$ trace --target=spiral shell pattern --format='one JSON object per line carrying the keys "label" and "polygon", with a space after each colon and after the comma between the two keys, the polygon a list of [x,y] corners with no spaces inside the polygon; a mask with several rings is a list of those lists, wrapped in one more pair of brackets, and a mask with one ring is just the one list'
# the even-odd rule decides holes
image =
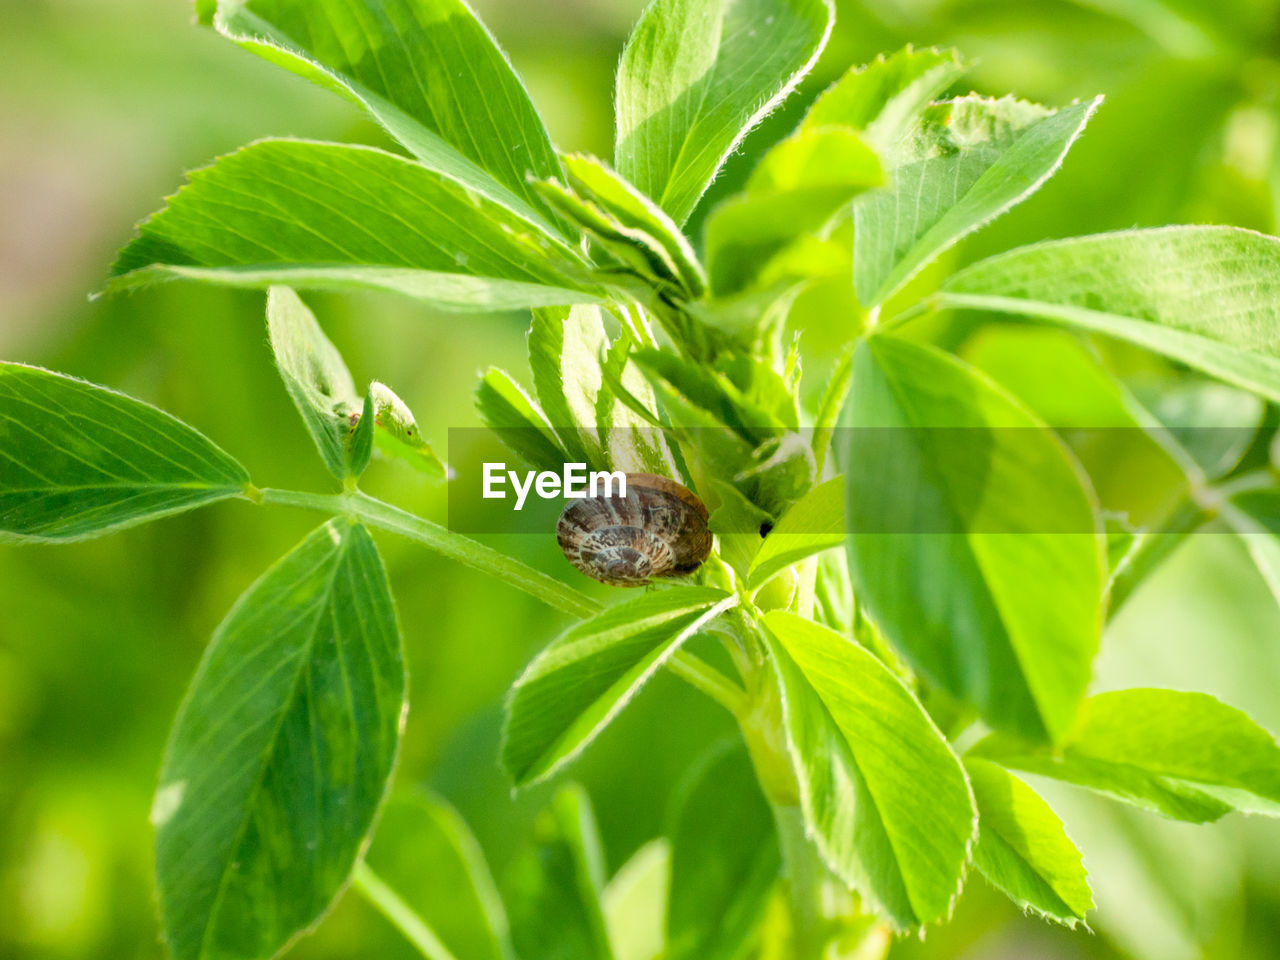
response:
{"label": "spiral shell pattern", "polygon": [[692,491],[665,477],[652,474],[627,474],[625,497],[591,497],[571,502],[562,513],[557,524],[557,541],[568,560],[583,573],[603,583],[624,587],[641,587],[655,578],[682,576],[695,570],[706,560],[712,545],[707,509]]}

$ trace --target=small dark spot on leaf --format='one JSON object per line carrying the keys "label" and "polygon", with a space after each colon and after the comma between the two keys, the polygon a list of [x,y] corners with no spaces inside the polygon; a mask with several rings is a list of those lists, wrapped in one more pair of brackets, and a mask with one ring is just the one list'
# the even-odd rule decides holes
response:
{"label": "small dark spot on leaf", "polygon": [[774,527],[773,521],[767,521],[762,522],[759,529],[759,534],[762,538],[767,537]]}

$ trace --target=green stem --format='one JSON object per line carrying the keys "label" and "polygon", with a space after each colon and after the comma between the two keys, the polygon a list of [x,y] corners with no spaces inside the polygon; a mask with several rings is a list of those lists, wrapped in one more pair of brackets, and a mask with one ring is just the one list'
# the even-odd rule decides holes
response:
{"label": "green stem", "polygon": [[445,556],[502,581],[566,613],[582,618],[594,617],[602,608],[600,604],[569,586],[505,554],[396,507],[359,492],[341,495],[331,495],[292,491],[265,489],[260,491],[262,503],[290,506],[358,518],[371,526],[407,537]]}
{"label": "green stem", "polygon": [[351,885],[407,938],[427,960],[457,960],[423,919],[410,907],[365,863],[356,866]]}
{"label": "green stem", "polygon": [[677,650],[667,663],[667,667],[675,674],[712,699],[719,703],[737,717],[744,717],[747,707],[746,695],[744,691],[715,668],[695,655],[682,650]]}
{"label": "green stem", "polygon": [[824,944],[822,915],[822,894],[823,870],[816,850],[805,834],[803,815],[797,806],[773,806],[789,895],[789,904],[795,956],[798,960],[820,957]]}

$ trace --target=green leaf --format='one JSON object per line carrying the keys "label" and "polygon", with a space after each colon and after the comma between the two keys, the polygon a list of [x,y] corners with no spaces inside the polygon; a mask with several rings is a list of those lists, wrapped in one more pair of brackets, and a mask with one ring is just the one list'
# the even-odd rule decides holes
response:
{"label": "green leaf", "polygon": [[785,568],[816,553],[842,545],[845,540],[844,498],[845,482],[843,477],[835,477],[814,487],[790,508],[766,538],[752,561],[748,577],[748,586],[755,589]]}
{"label": "green leaf", "polygon": [[716,296],[728,296],[760,285],[767,265],[800,236],[815,235],[858,194],[886,183],[879,157],[854,129],[846,127],[825,127],[802,131],[774,146],[761,160],[744,190],[715,208],[706,222],[707,257]]}
{"label": "green leaf", "polygon": [[616,167],[620,174],[660,205],[678,225],[685,223],[721,166],[751,128],[776,107],[810,69],[827,41],[835,13],[825,0],[656,0],[644,10],[625,48],[618,72],[616,98],[617,128]]}
{"label": "green leaf", "polygon": [[476,390],[476,404],[479,415],[486,425],[502,439],[503,443],[536,469],[562,470],[564,463],[570,460],[568,453],[561,449],[555,432],[543,413],[508,374],[496,368],[490,368],[483,376]]}
{"label": "green leaf", "polygon": [[514,960],[505,911],[479,844],[459,814],[441,798],[420,793],[408,793],[393,797],[382,812],[366,862],[427,925],[454,956],[476,960]]}
{"label": "green leaf", "polygon": [[372,458],[376,428],[374,399],[371,392],[366,394],[362,404],[362,409],[352,425],[347,442],[348,478],[358,478],[367,468]]}
{"label": "green leaf", "polygon": [[843,351],[824,388],[813,422],[811,442],[815,460],[815,475],[821,477],[827,458],[830,454],[836,428],[852,385],[852,368],[853,348],[848,348]]}
{"label": "green leaf", "polygon": [[590,469],[603,469],[609,466],[597,429],[597,410],[603,383],[601,363],[610,346],[600,311],[596,306],[535,310],[528,336],[529,362],[538,399],[562,445],[574,462],[585,462]]}
{"label": "green leaf", "polygon": [[353,422],[363,408],[352,378],[339,352],[323,333],[312,313],[291,289],[277,286],[270,289],[266,306],[269,337],[278,368],[287,390],[328,468],[339,479],[358,474],[352,467],[350,444]]}
{"label": "green leaf", "polygon": [[673,849],[666,960],[734,960],[741,955],[761,922],[767,902],[777,882],[781,865],[772,811],[759,786],[750,758],[739,740],[718,746],[697,765],[678,793],[674,816],[667,830]]}
{"label": "green leaf", "polygon": [[877,625],[921,674],[960,700],[976,706],[990,725],[1036,739],[1058,739],[1068,731],[1089,680],[1100,634],[1105,558],[1093,501],[1080,470],[1056,436],[1005,393],[952,356],[891,337],[876,336],[859,344],[854,357],[854,386],[847,409],[844,451],[850,562],[856,594]]}
{"label": "green leaf", "polygon": [[1238,491],[1230,496],[1220,513],[1228,526],[1240,536],[1266,585],[1278,603],[1280,603],[1280,489],[1272,485]]}
{"label": "green leaf", "polygon": [[658,837],[640,847],[608,882],[601,897],[607,928],[616,960],[663,960],[666,956],[666,919],[670,882],[671,850],[665,837]]}
{"label": "green leaf", "polygon": [[443,309],[471,310],[591,302],[597,291],[582,285],[580,259],[568,246],[545,235],[504,207],[415,162],[374,148],[293,140],[264,140],[246,147],[190,174],[188,184],[170,199],[167,208],[141,224],[139,237],[123,250],[112,269],[108,290],[126,289],[178,276],[248,288],[276,284],[334,290],[370,289],[396,292],[433,302]]}
{"label": "green leaf", "polygon": [[1034,790],[995,764],[976,758],[967,758],[964,764],[978,805],[980,829],[978,842],[974,850],[974,865],[995,886],[1022,908],[1073,927],[1095,906],[1080,853],[1066,833],[1059,817]]}
{"label": "green leaf", "polygon": [[1212,481],[1224,477],[1237,467],[1253,443],[1265,416],[1265,403],[1257,396],[1219,383],[1203,382],[1198,379],[1162,384],[1149,390],[1138,390],[1138,397],[1168,430],[1174,442],[1185,452],[1185,459],[1199,468],[1205,479]]}
{"label": "green leaf", "polygon": [[1159,421],[1137,402],[1121,382],[1105,369],[1092,347],[1074,333],[1048,327],[1008,324],[989,324],[965,343],[964,358],[1023,402],[1069,444],[1088,475],[1104,511],[1142,529],[1164,527],[1170,512],[1187,495],[1190,460],[1160,427]]}
{"label": "green leaf", "polygon": [[929,102],[969,70],[955,50],[934,48],[918,50],[908,46],[887,57],[882,55],[870,64],[850,70],[816,100],[803,121],[802,130],[834,126],[844,126],[863,131],[868,141],[887,154],[892,152],[916,123]]}
{"label": "green leaf", "polygon": [[410,409],[390,388],[379,382],[375,381],[370,384],[368,397],[372,398],[375,424],[377,428],[374,440],[376,448],[385,455],[403,460],[415,469],[437,478],[447,477],[448,469],[424,438]]}
{"label": "green leaf", "polygon": [[511,915],[513,937],[518,956],[524,960],[615,960],[602,901],[605,889],[604,852],[589,797],[581,786],[572,783],[558,790],[548,809],[541,813],[535,826],[535,846],[513,861],[504,888]]}
{"label": "green leaf", "polygon": [[792,614],[776,611],[764,615],[767,628],[780,643],[769,643],[782,688],[786,731],[807,829],[830,868],[901,931],[948,918],[958,893],[977,824],[973,800],[962,766],[920,704],[893,674],[866,650],[832,630]]}
{"label": "green leaf", "polygon": [[[654,380],[661,379],[690,403],[711,415],[714,424],[720,428],[728,427],[736,434],[754,445],[782,431],[785,425],[777,413],[756,402],[720,371],[671,352],[652,347],[633,351],[632,360]],[[703,421],[694,421],[680,426],[699,426]]]}
{"label": "green leaf", "polygon": [[601,370],[602,376],[608,387],[597,395],[596,420],[601,441],[613,466],[626,472],[647,472],[678,478],[681,474],[662,428],[653,389],[643,373],[629,360],[634,341],[625,330],[610,347]]}
{"label": "green leaf", "polygon": [[990,311],[1020,316],[1114,337],[1165,356],[1274,401],[1280,398],[1280,240],[1234,227],[1180,226],[1117,232],[1030,245],[979,262],[949,278],[935,302],[942,308]]}
{"label": "green leaf", "polygon": [[0,540],[64,542],[96,536],[242,494],[250,481],[244,468],[200,433],[150,405],[96,385],[31,366],[0,361],[0,521]]}
{"label": "green leaf", "polygon": [[461,0],[222,0],[216,24],[219,31],[249,51],[356,102],[424,164],[535,222],[541,223],[533,209],[544,209],[528,180],[562,175],[560,164],[546,130],[523,85],[490,34]]}
{"label": "green leaf", "polygon": [[356,523],[334,520],[322,526],[258,580],[240,599],[217,630],[174,722],[151,815],[156,829],[156,884],[165,938],[176,960],[253,960],[274,955],[319,919],[349,876],[370,831],[396,759],[405,704],[405,674],[400,636],[385,571],[369,533]]}
{"label": "green leaf", "polygon": [[975,746],[971,753],[1004,766],[1076,784],[1178,820],[1210,822],[1233,810],[1280,816],[1280,750],[1272,736],[1243,713],[1206,694],[1158,689],[1133,689],[1100,694],[1085,701],[1078,724],[1057,752],[1039,749],[1002,734],[994,734]]}
{"label": "green leaf", "polygon": [[708,529],[717,536],[717,548],[720,556],[744,581],[754,558],[764,541],[760,531],[773,523],[775,518],[752,502],[732,484],[712,477],[708,485],[714,493],[714,507],[709,515]]}
{"label": "green leaf", "polygon": [[579,754],[622,709],[688,638],[735,603],[736,599],[709,588],[681,587],[648,594],[618,605],[566,632],[537,656],[513,686],[508,702],[502,754],[503,765],[519,787],[547,778]]}
{"label": "green leaf", "polygon": [[1102,98],[1054,111],[1010,98],[991,100],[970,96],[929,107],[913,137],[897,148],[891,188],[862,197],[854,206],[855,251],[854,276],[858,297],[867,309],[883,303],[943,251],[1031,195],[1057,171],[1070,147],[1079,136]]}
{"label": "green leaf", "polygon": [[672,270],[672,279],[678,283],[687,297],[696,299],[706,291],[706,277],[693,249],[677,224],[652,200],[596,158],[582,154],[570,154],[562,158],[572,186],[578,193],[594,202],[625,228],[641,232],[660,248]]}

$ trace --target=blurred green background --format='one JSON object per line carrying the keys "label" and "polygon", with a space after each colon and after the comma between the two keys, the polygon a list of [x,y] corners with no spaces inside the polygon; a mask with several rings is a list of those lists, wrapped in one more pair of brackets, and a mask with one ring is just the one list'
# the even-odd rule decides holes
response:
{"label": "blurred green background", "polygon": [[[150,400],[200,428],[249,466],[258,485],[328,489],[328,480],[272,369],[258,295],[173,284],[124,298],[87,302],[132,226],[179,184],[181,172],[256,137],[279,135],[385,142],[352,108],[195,27],[184,0],[0,0],[0,356],[63,370]],[[318,518],[232,502],[85,545],[0,550],[0,958],[160,958],[152,907],[148,806],[169,722],[210,632],[238,594]],[[1184,221],[1232,223],[1275,232],[1280,82],[1280,18],[1272,0],[870,0],[840,3],[837,31],[812,81],[750,139],[713,190],[713,198],[740,181],[750,156],[784,130],[810,96],[847,67],[905,44],[954,43],[980,61],[971,85],[985,94],[1017,94],[1055,104],[1101,92],[1109,99],[1059,176],[1030,202],[965,244],[959,259],[1046,237]],[[951,926],[895,947],[895,957],[1051,958],[1128,956],[1148,960],[1280,956],[1280,825],[1232,818],[1209,828],[1172,824],[1059,790],[1050,792],[1085,854],[1100,904],[1091,933],[1057,930],[1025,917],[973,877]],[[494,765],[503,693],[522,666],[564,623],[542,606],[388,537],[381,541],[399,603],[412,669],[410,716],[398,782],[432,786],[456,804],[477,832],[497,874],[521,846],[547,790],[514,798]],[[1280,732],[1280,612],[1234,538],[1195,536],[1108,630],[1097,686],[1159,685],[1212,691]],[[525,316],[442,318],[413,303],[383,297],[308,297],[358,378],[387,381],[415,408],[426,435],[443,447],[448,427],[479,425],[470,405],[476,371],[491,362],[522,372]],[[610,154],[612,70],[642,0],[476,0],[475,6],[510,52],[561,147]],[[706,744],[729,732],[728,720],[675,681],[660,677],[574,769],[596,802],[611,868],[660,831],[671,786]],[[294,951],[299,958],[411,955],[379,917],[352,897]],[[391,463],[370,470],[371,492],[443,520],[444,492]],[[566,570],[551,538],[519,538],[507,546],[545,569]],[[818,353],[848,330],[834,305],[807,342]]]}

